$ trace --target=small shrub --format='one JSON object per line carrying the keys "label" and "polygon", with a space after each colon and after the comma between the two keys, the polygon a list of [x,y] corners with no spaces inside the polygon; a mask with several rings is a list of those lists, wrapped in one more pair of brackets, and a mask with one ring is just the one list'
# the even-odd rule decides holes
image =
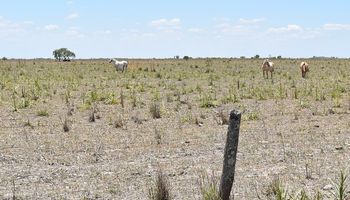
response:
{"label": "small shrub", "polygon": [[67,118],[66,117],[63,123],[63,128],[64,132],[69,132],[70,130],[70,128],[69,123]]}
{"label": "small shrub", "polygon": [[31,124],[31,123],[29,119],[28,117],[27,122],[24,123],[25,128],[27,126],[33,128],[35,127]]}
{"label": "small shrub", "polygon": [[114,127],[117,128],[122,128],[124,126],[124,122],[122,117],[120,116],[119,115],[114,123]]}
{"label": "small shrub", "polygon": [[217,102],[210,94],[205,94],[201,96],[200,99],[200,107],[205,108],[216,107],[218,103]]}
{"label": "small shrub", "polygon": [[13,97],[13,111],[16,112],[18,111],[17,100],[16,102],[16,98],[13,94],[12,99]]}
{"label": "small shrub", "polygon": [[218,116],[220,120],[220,124],[223,125],[228,125],[229,123],[229,114],[225,112],[222,110],[218,113]]}
{"label": "small shrub", "polygon": [[280,180],[278,179],[274,179],[268,186],[267,190],[266,191],[266,196],[270,197],[274,197],[274,199],[279,200],[288,200],[288,192],[282,184]]}
{"label": "small shrub", "polygon": [[89,122],[95,122],[95,110],[93,109],[90,113],[89,118]]}
{"label": "small shrub", "polygon": [[67,114],[68,116],[72,116],[74,111],[74,107],[71,105],[67,105]]}
{"label": "small shrub", "polygon": [[112,92],[110,93],[109,93],[104,101],[105,104],[110,105],[114,105],[118,103],[118,101],[116,97],[116,94]]}
{"label": "small shrub", "polygon": [[150,112],[153,119],[156,119],[161,118],[161,114],[160,107],[159,103],[154,102],[154,104],[153,102],[150,106]]}
{"label": "small shrub", "polygon": [[334,98],[333,101],[333,106],[336,108],[340,108],[342,103],[341,99],[339,98]]}
{"label": "small shrub", "polygon": [[248,121],[252,121],[259,120],[260,118],[259,113],[257,112],[252,112],[248,113],[243,116],[243,120]]}
{"label": "small shrub", "polygon": [[341,171],[339,177],[334,184],[335,186],[335,190],[333,193],[334,198],[335,196],[335,200],[349,200],[350,198],[350,191],[348,187],[349,185],[349,175],[343,171]]}
{"label": "small shrub", "polygon": [[160,131],[156,128],[155,129],[155,138],[158,146],[159,145],[162,143],[162,135]]}
{"label": "small shrub", "polygon": [[67,105],[69,102],[69,98],[70,100],[71,95],[69,90],[66,90],[65,93],[65,101]]}
{"label": "small shrub", "polygon": [[155,185],[148,189],[148,196],[150,200],[169,200],[171,199],[170,190],[170,186],[168,181],[165,176],[162,172],[163,171],[159,170],[158,173],[157,177],[155,181]]}
{"label": "small shrub", "polygon": [[161,79],[162,77],[161,73],[159,72],[156,73],[156,78]]}
{"label": "small shrub", "polygon": [[44,116],[49,116],[49,114],[47,110],[40,110],[37,112],[37,116],[46,117]]}
{"label": "small shrub", "polygon": [[202,199],[205,200],[221,200],[221,198],[219,195],[219,190],[217,186],[217,182],[215,176],[213,175],[210,177],[207,176],[209,175],[204,175],[200,177],[199,187]]}
{"label": "small shrub", "polygon": [[123,90],[121,90],[120,95],[120,100],[122,108],[124,108],[124,99]]}
{"label": "small shrub", "polygon": [[135,108],[137,105],[137,98],[136,93],[137,92],[133,91],[131,96],[131,100],[132,108]]}
{"label": "small shrub", "polygon": [[304,108],[310,108],[310,103],[306,100],[304,100],[300,99],[299,103],[299,107]]}

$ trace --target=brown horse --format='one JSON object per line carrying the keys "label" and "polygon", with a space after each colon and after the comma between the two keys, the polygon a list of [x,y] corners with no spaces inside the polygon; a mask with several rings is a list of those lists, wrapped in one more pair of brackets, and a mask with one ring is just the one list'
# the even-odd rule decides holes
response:
{"label": "brown horse", "polygon": [[272,73],[271,74],[271,79],[272,77],[272,75],[274,71],[274,63],[269,61],[268,59],[265,59],[262,65],[263,76],[265,79],[265,72],[266,74],[266,78],[268,78],[268,72]]}
{"label": "brown horse", "polygon": [[309,70],[309,67],[307,63],[305,62],[301,62],[300,67],[302,73],[302,77],[305,78],[306,74]]}

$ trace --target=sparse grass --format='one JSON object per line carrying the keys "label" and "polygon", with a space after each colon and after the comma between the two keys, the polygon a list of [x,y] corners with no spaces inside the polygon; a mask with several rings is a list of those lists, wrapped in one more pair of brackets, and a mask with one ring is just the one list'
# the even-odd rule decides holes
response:
{"label": "sparse grass", "polygon": [[299,101],[299,105],[297,105],[301,108],[310,108],[310,104],[308,100],[306,100],[300,99]]}
{"label": "sparse grass", "polygon": [[105,104],[110,105],[114,105],[118,103],[118,101],[116,97],[116,94],[112,92],[110,93],[108,93],[106,99],[104,100]]}
{"label": "sparse grass", "polygon": [[259,112],[255,111],[253,111],[243,114],[243,120],[246,121],[255,121],[260,119],[260,115]]}
{"label": "sparse grass", "polygon": [[150,109],[149,107],[151,115],[153,119],[157,119],[161,118],[161,113],[160,104],[157,102],[153,102],[152,104],[151,102]]}
{"label": "sparse grass", "polygon": [[160,131],[156,126],[154,129],[155,138],[157,145],[160,145],[162,143],[163,137],[162,133]]}
{"label": "sparse grass", "polygon": [[89,120],[89,122],[95,122],[96,118],[95,115],[95,110],[94,109],[90,111]]}
{"label": "sparse grass", "polygon": [[220,110],[218,114],[218,116],[220,120],[220,124],[224,125],[228,125],[229,123],[229,115],[228,113],[223,111],[224,110]]}
{"label": "sparse grass", "polygon": [[211,94],[205,93],[207,94],[202,94],[200,98],[200,107],[204,108],[208,108],[217,106],[218,103],[217,102],[215,99],[212,94]]}
{"label": "sparse grass", "polygon": [[66,117],[63,122],[63,131],[65,132],[69,132],[70,130],[70,126],[69,121]]}
{"label": "sparse grass", "polygon": [[199,180],[199,186],[201,197],[202,200],[221,200],[221,198],[219,195],[218,181],[216,177],[215,177],[213,173],[210,178],[207,174],[203,175],[202,175]]}
{"label": "sparse grass", "polygon": [[[266,197],[267,197],[272,200],[322,200],[324,199],[324,195],[319,191],[317,191],[314,195],[314,196],[307,194],[305,190],[303,189],[298,193],[292,193],[288,191],[288,190],[282,183],[279,179],[274,179],[269,185],[266,190],[265,193]],[[334,200],[346,200],[350,199],[350,195],[348,175],[343,171],[341,171],[339,176],[333,183],[334,187],[335,186],[331,192],[332,195]]]}
{"label": "sparse grass", "polygon": [[170,193],[170,185],[166,177],[161,170],[160,168],[157,173],[157,176],[155,182],[148,190],[148,198],[151,200],[170,200],[172,199]]}
{"label": "sparse grass", "polygon": [[117,128],[122,128],[124,125],[124,121],[121,115],[118,115],[117,118],[114,123],[114,127]]}
{"label": "sparse grass", "polygon": [[49,116],[49,114],[47,110],[45,109],[41,110],[40,109],[37,113],[37,116],[45,117]]}
{"label": "sparse grass", "polygon": [[26,122],[25,121],[24,126],[28,126],[29,127],[34,128],[34,125],[31,123],[29,117]]}
{"label": "sparse grass", "polygon": [[123,91],[121,88],[120,97],[120,102],[123,109],[124,107],[124,100],[125,102],[124,98],[125,100],[124,96]]}
{"label": "sparse grass", "polygon": [[288,191],[282,183],[278,178],[276,178],[269,184],[265,193],[268,198],[276,200],[286,200],[290,199],[290,197],[288,193]]}
{"label": "sparse grass", "polygon": [[334,187],[335,186],[334,190],[332,194],[335,199],[336,200],[349,200],[350,198],[349,178],[349,176],[346,172],[342,171],[341,171],[339,176],[333,183]]}

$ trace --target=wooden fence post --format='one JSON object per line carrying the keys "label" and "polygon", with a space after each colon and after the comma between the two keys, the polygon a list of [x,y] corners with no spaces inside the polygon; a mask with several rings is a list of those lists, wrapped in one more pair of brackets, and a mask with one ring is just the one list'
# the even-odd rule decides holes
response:
{"label": "wooden fence post", "polygon": [[232,187],[234,179],[235,166],[236,162],[236,157],[238,145],[239,137],[239,133],[241,117],[241,113],[240,112],[236,110],[232,110],[230,114],[229,123],[225,148],[224,156],[223,169],[220,184],[219,193],[222,200],[229,200]]}

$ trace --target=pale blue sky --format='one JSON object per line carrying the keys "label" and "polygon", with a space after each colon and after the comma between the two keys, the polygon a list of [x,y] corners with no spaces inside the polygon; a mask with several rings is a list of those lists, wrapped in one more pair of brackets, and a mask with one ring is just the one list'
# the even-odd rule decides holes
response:
{"label": "pale blue sky", "polygon": [[325,56],[350,57],[350,0],[285,0],[247,0],[243,1],[227,0],[204,1],[186,0],[169,1],[153,0],[144,1],[128,0],[123,1],[115,0],[5,0],[0,3],[0,57],[21,58],[52,57],[52,51],[57,48],[66,47],[75,52],[78,58],[96,58],[103,57],[158,58],[189,55],[195,57],[238,57],[243,56],[250,57],[258,54],[262,56],[304,57]]}

